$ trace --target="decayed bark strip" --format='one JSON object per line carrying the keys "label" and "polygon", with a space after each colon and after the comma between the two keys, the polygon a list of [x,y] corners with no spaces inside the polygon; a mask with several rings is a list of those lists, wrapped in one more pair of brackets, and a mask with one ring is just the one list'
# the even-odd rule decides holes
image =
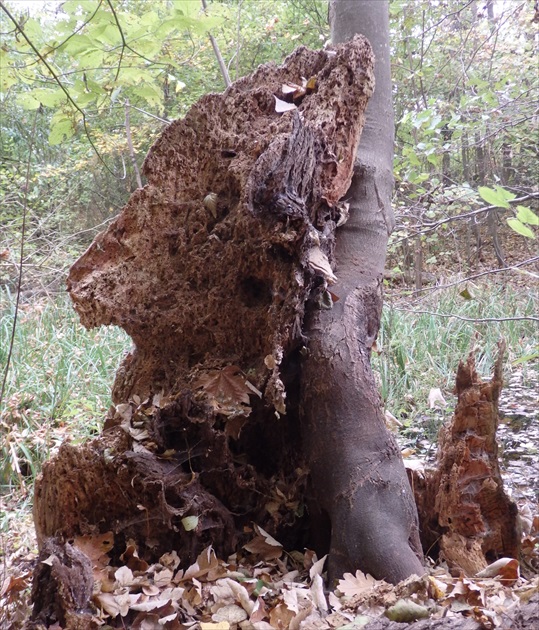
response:
{"label": "decayed bark strip", "polygon": [[462,569],[467,575],[474,575],[499,557],[518,558],[519,544],[517,525],[517,506],[504,492],[499,465],[496,432],[498,424],[498,399],[503,384],[502,369],[505,346],[502,341],[499,346],[499,353],[491,380],[484,383],[476,372],[474,353],[470,353],[467,361],[459,364],[456,380],[458,401],[452,422],[440,431],[436,470],[425,478],[414,477],[413,483],[422,526],[422,540],[426,549],[438,548],[441,558],[446,560],[450,566]]}
{"label": "decayed bark strip", "polygon": [[[118,370],[113,390],[114,408],[110,411],[102,436],[80,447],[64,444],[36,482],[34,517],[40,548],[53,536],[61,546],[74,535],[114,532],[113,556],[121,554],[129,538],[137,542],[140,554],[151,560],[174,548],[187,566],[210,541],[221,557],[233,550],[244,525],[253,521],[296,545],[302,526],[289,502],[301,502],[305,478],[299,466],[299,443],[296,351],[302,340],[302,322],[306,301],[323,293],[330,270],[336,224],[340,215],[336,204],[348,188],[367,101],[373,89],[373,55],[366,39],[357,36],[352,42],[322,51],[296,50],[282,66],[267,65],[232,85],[224,94],[204,96],[184,118],[167,127],[150,151],[143,167],[148,184],[135,192],[119,216],[72,267],[67,287],[85,327],[114,324],[126,329],[135,345]],[[275,97],[293,99],[282,94],[283,83],[302,84],[302,78],[309,79],[309,88],[296,95],[296,110],[278,114]],[[35,596],[37,617],[56,607],[39,587]],[[186,516],[198,516],[198,526],[187,533],[180,520]]]}

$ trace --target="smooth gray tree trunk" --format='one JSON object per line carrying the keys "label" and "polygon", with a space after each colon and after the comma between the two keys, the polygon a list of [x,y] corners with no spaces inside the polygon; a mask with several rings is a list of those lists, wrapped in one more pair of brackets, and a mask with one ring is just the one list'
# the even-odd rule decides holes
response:
{"label": "smooth gray tree trunk", "polygon": [[391,92],[388,1],[332,0],[330,8],[332,39],[336,43],[348,40],[356,33],[366,35],[374,49],[376,88],[367,108],[367,119],[360,142],[352,185],[346,198],[350,203],[350,219],[338,230],[335,253],[338,282],[332,290],[339,299],[331,310],[312,310],[307,318],[306,331],[309,338],[309,354],[303,367],[302,389],[303,414],[302,427],[311,469],[313,499],[310,512],[319,519],[312,535],[320,551],[330,550],[329,567],[330,586],[344,573],[358,569],[395,583],[414,573],[423,573],[416,507],[396,441],[385,427],[380,398],[370,364],[371,348],[379,329],[382,304],[382,282],[388,237],[395,224],[391,208],[394,125]]}

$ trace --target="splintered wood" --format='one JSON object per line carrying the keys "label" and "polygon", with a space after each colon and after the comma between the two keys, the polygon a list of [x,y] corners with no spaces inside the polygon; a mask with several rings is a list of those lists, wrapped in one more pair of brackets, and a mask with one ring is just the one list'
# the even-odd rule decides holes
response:
{"label": "splintered wood", "polygon": [[517,525],[517,506],[505,493],[500,472],[496,434],[498,423],[498,400],[502,385],[502,369],[505,346],[501,341],[492,379],[485,382],[477,375],[474,352],[470,353],[467,360],[459,364],[456,380],[456,390],[458,401],[452,421],[440,431],[436,470],[421,478],[414,474],[413,483],[422,526],[422,540],[425,548],[437,548],[441,559],[445,559],[451,567],[460,568],[468,575],[474,575],[500,557],[518,558],[519,540]]}

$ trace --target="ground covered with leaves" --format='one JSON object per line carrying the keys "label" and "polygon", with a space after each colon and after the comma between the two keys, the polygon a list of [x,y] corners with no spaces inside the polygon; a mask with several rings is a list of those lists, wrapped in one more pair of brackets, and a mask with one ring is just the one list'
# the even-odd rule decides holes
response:
{"label": "ground covered with leaves", "polygon": [[[129,542],[121,558],[123,564],[113,567],[108,552],[113,548],[113,533],[75,538],[70,544],[90,559],[94,578],[92,622],[98,627],[112,627],[220,630],[239,628],[260,630],[313,628],[349,630],[366,627],[379,617],[402,623],[412,623],[421,619],[465,619],[477,621],[477,628],[503,628],[534,627],[521,622],[532,611],[520,608],[534,599],[539,587],[539,576],[523,578],[516,560],[506,559],[495,563],[476,577],[452,576],[444,567],[430,568],[423,577],[414,576],[394,587],[357,571],[355,575],[347,573],[332,593],[324,589],[323,575],[325,558],[319,559],[310,551],[286,553],[278,542],[255,525],[251,540],[242,550],[225,561],[217,558],[210,546],[202,552],[195,563],[185,570],[179,569],[180,559],[174,551],[163,555],[157,563],[149,565],[139,557],[135,546]],[[27,588],[31,573],[27,571],[7,578],[2,587],[4,610],[4,627],[18,627],[27,617]],[[539,541],[539,518],[535,518],[528,539],[531,547]],[[52,566],[56,558],[52,555],[42,562]]]}
{"label": "ground covered with leaves", "polygon": [[[449,571],[445,565],[429,566],[426,575],[411,578],[395,586],[360,573],[346,574],[333,591],[326,590],[324,582],[325,557],[319,559],[309,550],[286,552],[280,543],[255,524],[248,533],[251,539],[239,552],[228,558],[217,558],[211,547],[206,548],[189,568],[180,570],[180,558],[172,549],[151,566],[140,558],[135,543],[128,541],[122,555],[114,560],[111,553],[114,543],[114,534],[78,537],[68,542],[74,553],[82,552],[91,562],[93,608],[86,617],[97,627],[161,628],[207,630],[264,629],[341,629],[418,627],[508,629],[537,627],[539,580],[539,518],[533,482],[536,463],[531,446],[539,426],[537,416],[529,413],[532,391],[529,379],[522,383],[522,370],[516,366],[508,380],[508,387],[500,402],[502,420],[499,431],[505,482],[510,492],[519,505],[522,534],[522,561],[507,558],[498,561],[474,577]],[[38,559],[30,513],[14,502],[2,508],[13,515],[10,536],[3,539],[4,578],[1,588],[0,628],[21,628],[27,622],[31,609],[30,598],[31,576]],[[415,458],[427,465],[432,446],[418,439]],[[55,554],[41,557],[41,568],[54,574]],[[440,413],[441,401],[432,396],[433,413]],[[185,528],[192,526],[186,519]]]}

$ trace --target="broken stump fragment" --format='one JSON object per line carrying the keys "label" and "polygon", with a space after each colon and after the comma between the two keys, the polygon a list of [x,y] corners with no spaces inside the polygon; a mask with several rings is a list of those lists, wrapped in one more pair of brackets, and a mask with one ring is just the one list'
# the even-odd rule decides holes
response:
{"label": "broken stump fragment", "polygon": [[466,362],[460,362],[456,378],[456,390],[458,401],[452,421],[440,430],[436,469],[427,473],[427,477],[414,476],[413,483],[422,529],[422,541],[426,551],[437,547],[440,558],[445,559],[451,567],[460,568],[468,575],[474,575],[492,562],[502,557],[519,558],[519,541],[516,504],[505,494],[499,466],[496,432],[498,424],[498,399],[503,383],[502,372],[505,344],[501,341],[492,379],[485,382],[477,375],[474,352],[470,353]]}

